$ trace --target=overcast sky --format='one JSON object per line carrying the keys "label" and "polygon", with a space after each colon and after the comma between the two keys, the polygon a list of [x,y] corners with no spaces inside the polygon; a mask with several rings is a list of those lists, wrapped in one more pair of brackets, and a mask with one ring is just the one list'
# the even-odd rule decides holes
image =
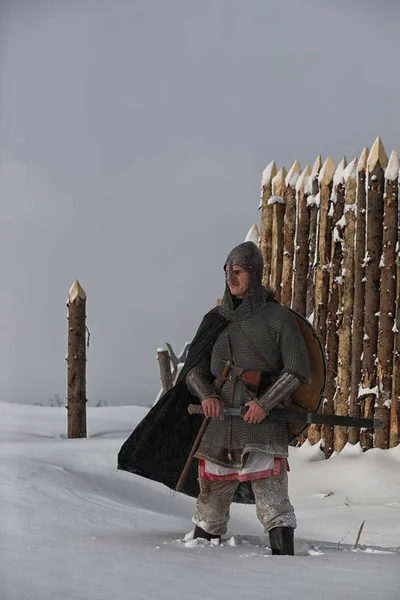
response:
{"label": "overcast sky", "polygon": [[289,168],[297,157],[303,168],[319,154],[332,156],[336,165],[345,153],[350,160],[381,134],[387,153],[400,146],[399,1],[251,0],[0,0],[0,400],[47,404],[54,395],[66,398],[66,299],[70,286],[77,277],[87,294],[87,323],[91,333],[88,361],[88,403],[152,404],[160,386],[156,350],[168,340],[178,352],[192,337],[204,312],[211,308],[224,289],[222,266],[229,249],[243,240],[249,228],[259,221],[258,205],[262,170],[273,159]]}

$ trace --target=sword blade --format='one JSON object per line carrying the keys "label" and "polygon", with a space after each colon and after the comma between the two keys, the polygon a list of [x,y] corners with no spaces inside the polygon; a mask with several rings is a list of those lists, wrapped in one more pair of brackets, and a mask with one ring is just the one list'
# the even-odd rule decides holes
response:
{"label": "sword blade", "polygon": [[[323,414],[310,411],[297,411],[281,409],[274,409],[268,414],[267,418],[273,420],[292,422],[297,422],[311,424],[325,424],[333,426],[339,426],[376,429],[381,429],[385,426],[382,421],[378,419]],[[236,416],[243,417],[247,410],[247,407],[241,407],[237,408],[227,408],[223,411],[226,416]]]}

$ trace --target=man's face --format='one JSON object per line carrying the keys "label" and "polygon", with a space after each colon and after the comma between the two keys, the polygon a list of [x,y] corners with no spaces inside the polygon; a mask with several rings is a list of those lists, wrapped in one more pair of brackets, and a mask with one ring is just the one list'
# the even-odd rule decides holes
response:
{"label": "man's face", "polygon": [[237,265],[233,265],[231,272],[228,266],[225,267],[226,274],[227,278],[227,283],[229,287],[230,291],[232,295],[238,298],[244,298],[249,288],[250,282],[250,273],[244,270],[241,266]]}

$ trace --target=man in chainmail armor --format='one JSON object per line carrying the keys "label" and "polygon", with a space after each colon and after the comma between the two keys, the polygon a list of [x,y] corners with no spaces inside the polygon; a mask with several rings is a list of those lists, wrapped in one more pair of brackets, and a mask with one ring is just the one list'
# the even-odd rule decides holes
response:
{"label": "man in chainmail armor", "polygon": [[[209,423],[196,454],[199,461],[199,480],[200,490],[193,519],[195,525],[194,536],[208,539],[219,538],[226,533],[230,507],[239,482],[249,481],[254,494],[258,518],[269,536],[272,554],[294,554],[294,530],[297,521],[288,496],[288,436],[286,423],[265,418],[272,408],[288,406],[291,394],[311,377],[307,347],[293,313],[272,299],[269,293],[262,285],[263,258],[254,242],[244,242],[229,252],[225,265],[226,287],[219,313],[230,323],[219,335],[211,349],[187,374],[185,381],[191,393],[199,399]],[[222,408],[236,408],[244,405],[248,407],[245,417],[235,416],[220,418]],[[228,378],[221,382],[221,374],[229,360],[231,365]]]}

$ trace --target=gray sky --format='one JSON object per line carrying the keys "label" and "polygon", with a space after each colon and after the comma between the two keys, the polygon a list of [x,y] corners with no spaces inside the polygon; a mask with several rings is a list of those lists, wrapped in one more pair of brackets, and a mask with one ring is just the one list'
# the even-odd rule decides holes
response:
{"label": "gray sky", "polygon": [[66,298],[70,285],[78,277],[88,296],[87,323],[92,335],[88,358],[88,398],[91,405],[101,400],[111,404],[151,404],[160,387],[156,349],[168,340],[178,352],[193,335],[203,313],[213,306],[223,289],[222,263],[231,247],[242,241],[251,225],[259,220],[258,205],[262,169],[273,159],[289,168],[297,157],[303,167],[319,154],[332,156],[336,165],[344,153],[350,160],[381,135],[388,153],[399,146],[400,120],[399,36],[400,14],[397,1],[235,0],[0,0],[0,400],[47,403],[54,395],[66,396]]}

